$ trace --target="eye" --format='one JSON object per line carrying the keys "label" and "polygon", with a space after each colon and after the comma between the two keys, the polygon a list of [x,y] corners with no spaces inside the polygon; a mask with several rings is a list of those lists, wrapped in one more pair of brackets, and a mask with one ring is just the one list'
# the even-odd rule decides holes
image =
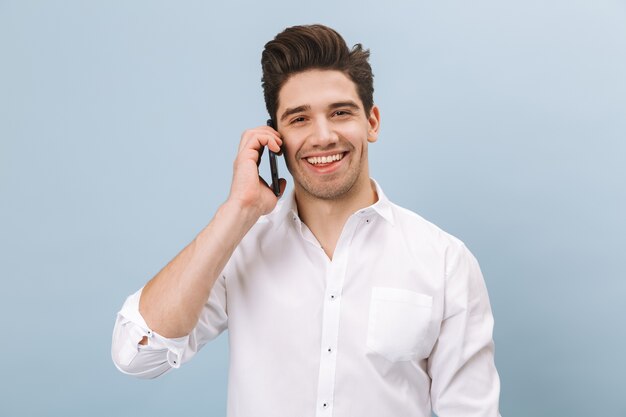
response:
{"label": "eye", "polygon": [[337,116],[338,117],[351,115],[351,112],[348,110],[336,110],[333,114],[333,116]]}
{"label": "eye", "polygon": [[290,124],[296,124],[301,123],[305,121],[305,118],[302,116],[300,116],[295,118],[290,121]]}

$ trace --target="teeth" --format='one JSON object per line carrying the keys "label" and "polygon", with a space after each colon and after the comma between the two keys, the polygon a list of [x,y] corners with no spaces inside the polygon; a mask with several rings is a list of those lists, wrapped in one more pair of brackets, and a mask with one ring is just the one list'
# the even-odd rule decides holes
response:
{"label": "teeth", "polygon": [[319,157],[313,157],[307,158],[307,161],[312,164],[324,164],[329,163],[340,160],[343,158],[343,153],[339,153],[339,154],[332,155]]}

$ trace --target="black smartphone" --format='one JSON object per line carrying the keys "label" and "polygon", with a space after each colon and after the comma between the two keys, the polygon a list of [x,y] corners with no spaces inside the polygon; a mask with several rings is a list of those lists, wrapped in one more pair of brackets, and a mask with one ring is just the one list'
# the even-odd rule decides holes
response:
{"label": "black smartphone", "polygon": [[[277,154],[272,151],[268,148],[269,159],[270,163],[271,179],[271,187],[275,195],[278,196],[280,195],[280,188],[278,171],[277,162]],[[275,129],[276,129],[272,119],[267,119],[267,125]]]}

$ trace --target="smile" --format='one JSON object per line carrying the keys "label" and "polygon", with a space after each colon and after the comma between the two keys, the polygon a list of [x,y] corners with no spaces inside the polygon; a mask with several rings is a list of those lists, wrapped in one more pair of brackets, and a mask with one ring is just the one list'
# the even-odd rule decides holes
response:
{"label": "smile", "polygon": [[324,156],[316,157],[312,157],[306,158],[307,162],[308,162],[313,165],[326,164],[341,160],[344,156],[344,153],[337,153],[339,154]]}

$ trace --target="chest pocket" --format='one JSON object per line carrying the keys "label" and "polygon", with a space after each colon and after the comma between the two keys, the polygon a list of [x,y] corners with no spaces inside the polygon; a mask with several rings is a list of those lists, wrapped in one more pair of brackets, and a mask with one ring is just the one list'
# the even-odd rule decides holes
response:
{"label": "chest pocket", "polygon": [[428,357],[432,346],[430,326],[432,311],[432,297],[427,295],[408,290],[402,289],[379,287],[372,288],[366,345],[368,349],[394,362]]}

